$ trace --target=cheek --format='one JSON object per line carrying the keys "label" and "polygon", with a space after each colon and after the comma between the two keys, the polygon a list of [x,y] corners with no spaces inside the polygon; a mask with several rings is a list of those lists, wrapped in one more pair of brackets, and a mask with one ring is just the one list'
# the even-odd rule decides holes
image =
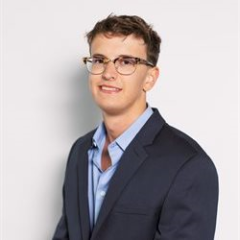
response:
{"label": "cheek", "polygon": [[137,74],[135,75],[131,78],[125,81],[125,85],[126,85],[125,87],[128,92],[134,94],[134,95],[138,95],[138,94],[143,91],[141,90],[143,89],[145,76],[144,76],[141,74]]}
{"label": "cheek", "polygon": [[96,81],[97,83],[97,79],[94,78],[94,76],[89,76],[88,80],[89,84],[88,83],[89,87],[89,88],[92,94],[94,94],[94,93],[96,90],[97,86]]}
{"label": "cheek", "polygon": [[93,85],[93,82],[91,78],[89,76],[88,82],[89,88],[92,92]]}
{"label": "cheek", "polygon": [[136,98],[142,94],[142,89],[143,87],[141,82],[135,81],[133,81],[129,80],[132,82],[127,82],[123,85],[125,85],[123,89],[124,89],[124,94],[128,99],[132,99]]}

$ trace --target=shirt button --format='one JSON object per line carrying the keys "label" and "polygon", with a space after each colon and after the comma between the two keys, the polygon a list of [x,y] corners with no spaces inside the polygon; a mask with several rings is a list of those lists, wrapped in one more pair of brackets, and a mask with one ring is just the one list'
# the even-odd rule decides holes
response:
{"label": "shirt button", "polygon": [[104,191],[100,191],[100,196],[103,197],[105,196],[106,192]]}

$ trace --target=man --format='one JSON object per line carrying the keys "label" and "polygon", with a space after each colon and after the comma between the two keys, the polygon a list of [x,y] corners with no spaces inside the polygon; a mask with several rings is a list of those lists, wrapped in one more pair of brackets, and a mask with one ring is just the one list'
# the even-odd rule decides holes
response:
{"label": "man", "polygon": [[88,69],[91,93],[95,101],[102,111],[103,123],[95,130],[77,140],[71,150],[67,165],[63,193],[64,206],[62,216],[52,240],[214,240],[218,195],[218,179],[216,170],[211,160],[198,144],[188,136],[168,125],[157,110],[149,106],[146,101],[147,92],[151,90],[156,83],[159,73],[157,63],[161,40],[157,33],[142,18],[135,16],[110,16],[97,23],[92,31],[87,34],[90,50],[90,56],[83,59]]}

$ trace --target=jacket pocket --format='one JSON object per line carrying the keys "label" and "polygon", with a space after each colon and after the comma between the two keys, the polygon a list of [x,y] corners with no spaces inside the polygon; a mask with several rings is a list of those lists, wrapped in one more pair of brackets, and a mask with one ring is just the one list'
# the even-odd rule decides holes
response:
{"label": "jacket pocket", "polygon": [[136,215],[151,216],[157,214],[157,211],[155,209],[149,208],[144,207],[144,208],[128,206],[120,205],[119,205],[115,207],[114,208],[112,212],[114,213],[125,214],[132,215]]}

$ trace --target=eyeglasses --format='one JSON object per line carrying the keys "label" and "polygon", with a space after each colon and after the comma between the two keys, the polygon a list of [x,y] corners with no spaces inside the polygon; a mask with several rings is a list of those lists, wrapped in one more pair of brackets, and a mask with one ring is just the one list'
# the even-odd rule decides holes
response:
{"label": "eyeglasses", "polygon": [[90,73],[94,75],[98,75],[102,74],[105,70],[107,65],[109,62],[113,62],[116,70],[119,74],[124,75],[130,75],[134,73],[137,67],[137,65],[141,64],[152,67],[156,66],[152,63],[146,60],[139,58],[128,56],[121,56],[113,60],[107,58],[103,56],[94,56],[92,57],[85,57],[84,56],[83,61],[86,65],[87,69]]}

